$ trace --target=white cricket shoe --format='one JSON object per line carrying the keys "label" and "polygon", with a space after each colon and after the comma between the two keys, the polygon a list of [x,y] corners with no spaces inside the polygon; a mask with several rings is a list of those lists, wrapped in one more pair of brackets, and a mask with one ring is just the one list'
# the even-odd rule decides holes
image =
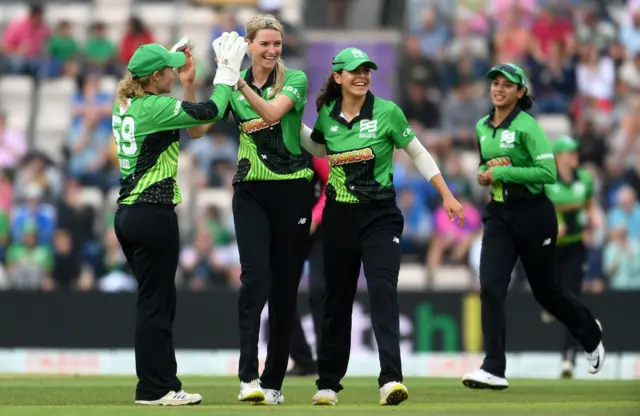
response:
{"label": "white cricket shoe", "polygon": [[462,381],[463,385],[471,389],[483,389],[502,390],[508,388],[508,382],[506,378],[498,377],[481,369],[479,369],[463,376]]}
{"label": "white cricket shoe", "polygon": [[[601,341],[593,352],[589,353],[585,351],[585,356],[588,363],[588,373],[594,374],[598,373],[602,368],[604,364],[605,358],[605,350],[602,341]],[[602,325],[597,319],[596,322],[602,332]]]}
{"label": "white cricket shoe", "polygon": [[396,382],[388,382],[380,388],[380,405],[397,405],[407,400],[409,396],[407,388],[402,383]]}
{"label": "white cricket shoe", "polygon": [[265,395],[260,383],[260,379],[256,379],[249,382],[240,382],[240,392],[238,396],[238,401],[248,402],[252,402],[256,403],[265,401]]}
{"label": "white cricket shoe", "polygon": [[338,404],[338,397],[336,392],[332,390],[328,389],[324,389],[318,391],[314,396],[312,400],[312,405],[329,405],[334,406]]}
{"label": "white cricket shoe", "polygon": [[178,391],[180,392],[170,391],[168,394],[161,398],[156,400],[135,400],[135,404],[143,405],[156,406],[178,406],[195,405],[200,404],[202,400],[202,396],[199,394],[192,394],[188,393],[183,390]]}
{"label": "white cricket shoe", "polygon": [[285,399],[283,395],[281,390],[263,389],[263,391],[265,398],[262,402],[256,402],[255,405],[276,405],[284,403]]}

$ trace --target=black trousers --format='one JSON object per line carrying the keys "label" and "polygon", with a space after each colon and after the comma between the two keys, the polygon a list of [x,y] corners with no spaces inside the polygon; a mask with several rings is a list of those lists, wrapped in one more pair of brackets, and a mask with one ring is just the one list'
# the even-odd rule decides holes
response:
{"label": "black trousers", "polygon": [[302,271],[308,250],[312,203],[312,188],[308,180],[293,180],[236,183],[232,204],[236,234],[242,271],[238,305],[240,332],[239,380],[246,382],[259,378],[258,347],[261,313],[268,299],[269,327],[269,338],[265,368],[260,379],[264,388],[280,390],[289,363],[289,345],[296,309],[297,294]]}
{"label": "black trousers", "polygon": [[[582,242],[578,242],[566,245],[556,247],[556,272],[566,289],[575,296],[580,297],[582,290],[582,284],[585,273],[587,255],[586,248]],[[562,350],[564,359],[574,363],[579,343],[570,331],[566,329],[563,350]]]}
{"label": "black trousers", "polygon": [[[308,297],[311,314],[314,326],[315,338],[317,347],[321,333],[322,311],[324,301],[325,291],[323,260],[323,229],[320,225],[312,236],[308,258],[309,262],[309,282]],[[293,330],[291,338],[290,355],[296,365],[305,366],[314,366],[314,360],[311,348],[306,339],[302,325],[299,313],[296,313]]]}
{"label": "black trousers", "polygon": [[180,246],[178,220],[172,205],[140,204],[131,206],[121,206],[115,213],[115,233],[138,283],[136,311],[135,350],[136,372],[138,380],[136,392],[136,400],[157,400],[172,390],[177,391],[181,390],[181,382],[177,376],[177,366],[173,344],[172,326],[176,310],[176,297],[175,276],[178,264]]}
{"label": "black trousers", "polygon": [[482,245],[480,271],[482,322],[486,357],[481,368],[495,376],[504,377],[506,368],[505,345],[505,300],[512,270],[519,255],[526,272],[533,295],[540,304],[559,321],[565,325],[586,351],[594,351],[601,339],[601,332],[588,308],[575,296],[561,285],[555,267],[555,251],[558,228],[554,206],[544,194],[531,200],[523,200],[505,204],[490,202],[483,211],[484,231]]}
{"label": "black trousers", "polygon": [[378,347],[381,370],[378,380],[379,387],[391,381],[402,382],[397,286],[401,257],[400,240],[404,225],[404,220],[394,200],[375,203],[351,204],[336,203],[328,200],[323,213],[324,239],[324,257],[326,296],[323,309],[322,331],[318,351],[318,379],[316,383],[319,390],[330,389],[337,392],[344,389],[340,382],[347,372],[350,353],[352,317],[352,311],[361,264],[363,264],[369,294],[372,325]]}

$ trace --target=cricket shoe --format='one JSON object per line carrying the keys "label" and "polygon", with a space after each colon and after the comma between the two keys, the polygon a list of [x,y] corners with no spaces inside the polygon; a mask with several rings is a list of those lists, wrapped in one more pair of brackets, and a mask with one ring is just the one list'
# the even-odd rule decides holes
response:
{"label": "cricket shoe", "polygon": [[571,379],[573,376],[574,367],[572,362],[570,361],[564,361],[562,365],[561,378],[566,379]]}
{"label": "cricket shoe", "polygon": [[265,394],[261,386],[259,378],[248,382],[240,382],[240,392],[238,396],[239,401],[256,403],[265,401]]}
{"label": "cricket shoe", "polygon": [[143,405],[156,406],[178,406],[195,405],[200,404],[202,400],[202,396],[199,394],[192,394],[188,393],[183,390],[177,391],[179,392],[171,391],[168,394],[161,398],[156,400],[135,400],[135,404]]}
{"label": "cricket shoe", "polygon": [[407,400],[409,396],[407,388],[402,383],[396,382],[388,382],[380,388],[380,405],[397,405]]}
{"label": "cricket shoe", "polygon": [[[590,353],[585,352],[585,356],[588,363],[588,372],[592,374],[598,373],[602,368],[604,364],[605,358],[605,350],[602,341],[600,342],[594,351]],[[596,322],[602,332],[602,325],[597,319]]]}
{"label": "cricket shoe", "polygon": [[263,389],[265,399],[260,402],[255,402],[256,405],[276,405],[284,403],[285,399],[283,395],[281,390]]}
{"label": "cricket shoe", "polygon": [[463,376],[462,381],[463,385],[471,389],[480,389],[503,390],[509,387],[506,378],[498,377],[481,369],[479,369]]}
{"label": "cricket shoe", "polygon": [[318,391],[314,396],[312,400],[312,405],[327,405],[334,406],[338,404],[338,396],[336,392],[332,390],[328,389],[324,389]]}

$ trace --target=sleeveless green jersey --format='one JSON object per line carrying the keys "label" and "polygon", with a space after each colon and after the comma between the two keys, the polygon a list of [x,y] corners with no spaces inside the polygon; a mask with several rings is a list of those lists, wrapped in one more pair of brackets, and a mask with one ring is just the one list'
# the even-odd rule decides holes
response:
{"label": "sleeveless green jersey", "polygon": [[582,233],[586,218],[585,213],[585,209],[593,195],[593,176],[588,172],[581,169],[577,169],[571,181],[566,182],[559,178],[557,182],[549,185],[545,185],[545,189],[548,196],[555,205],[558,218],[559,225],[566,225],[566,231],[564,236],[558,239],[557,245],[564,245],[580,241],[582,240]]}
{"label": "sleeveless green jersey", "polygon": [[[280,94],[290,97],[294,103],[294,107],[278,121],[270,125],[266,123],[247,101],[239,90],[233,92],[227,111],[232,113],[238,125],[240,136],[240,141],[237,164],[237,172],[232,182],[304,179],[311,180],[313,173],[309,160],[303,156],[300,144],[300,133],[304,109],[307,101],[306,97],[308,81],[304,72],[292,69],[286,69],[283,87]],[[241,76],[254,91],[264,99],[268,101],[275,99],[270,97],[275,80],[275,70],[271,73],[261,90],[253,85],[253,76],[251,68],[241,72]]]}
{"label": "sleeveless green jersey", "polygon": [[176,180],[178,165],[180,129],[201,125],[220,119],[221,115],[218,109],[226,109],[232,89],[225,85],[217,85],[211,100],[201,103],[184,102],[168,96],[163,96],[147,93],[142,97],[131,98],[123,106],[118,100],[114,103],[112,115],[112,126],[122,178],[118,204],[128,205],[139,203],[178,204],[182,199]]}
{"label": "sleeveless green jersey", "polygon": [[492,121],[494,112],[482,118],[476,125],[476,132],[481,158],[480,171],[486,171],[489,167],[493,168],[494,181],[491,188],[492,197],[494,201],[503,202],[508,198],[509,193],[513,193],[523,187],[532,194],[542,193],[544,184],[555,182],[557,173],[554,156],[551,149],[551,145],[546,135],[535,119],[530,115],[516,107],[508,117],[498,126],[494,126]]}
{"label": "sleeveless green jersey", "polygon": [[341,98],[322,107],[318,115],[311,138],[317,143],[326,145],[330,170],[329,180],[326,189],[327,197],[338,202],[353,203],[370,202],[395,198],[395,189],[393,183],[393,156],[394,148],[404,148],[416,137],[402,111],[394,102],[381,99],[369,92],[359,115],[348,123],[341,114]]}

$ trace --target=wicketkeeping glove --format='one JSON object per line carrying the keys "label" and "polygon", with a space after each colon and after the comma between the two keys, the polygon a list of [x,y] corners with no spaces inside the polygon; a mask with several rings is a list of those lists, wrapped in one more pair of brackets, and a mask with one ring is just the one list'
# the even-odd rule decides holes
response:
{"label": "wicketkeeping glove", "polygon": [[221,84],[228,85],[234,87],[237,83],[240,76],[240,68],[245,56],[248,46],[244,38],[240,36],[235,31],[230,33],[226,32],[212,42],[212,46],[215,53],[218,66],[214,80],[214,85]]}

